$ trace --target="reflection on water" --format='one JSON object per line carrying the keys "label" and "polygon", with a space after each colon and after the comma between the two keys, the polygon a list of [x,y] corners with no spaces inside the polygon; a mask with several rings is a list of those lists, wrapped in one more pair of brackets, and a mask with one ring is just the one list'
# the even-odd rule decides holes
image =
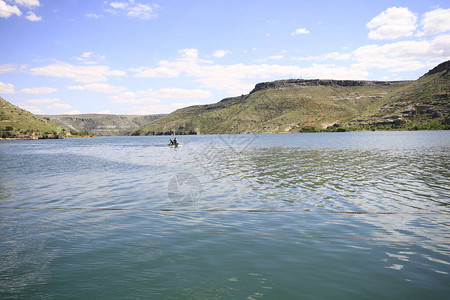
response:
{"label": "reflection on water", "polygon": [[377,133],[201,136],[182,137],[183,147],[169,148],[165,137],[124,137],[51,141],[21,141],[0,143],[0,298],[95,298],[151,297],[158,298],[296,298],[301,295],[307,298],[405,298],[443,297],[449,293],[450,254],[449,207],[450,199],[449,132],[379,132]]}

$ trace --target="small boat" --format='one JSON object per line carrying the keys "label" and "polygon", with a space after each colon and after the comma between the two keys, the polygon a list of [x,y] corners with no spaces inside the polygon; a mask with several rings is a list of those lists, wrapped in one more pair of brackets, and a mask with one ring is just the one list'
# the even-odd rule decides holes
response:
{"label": "small boat", "polygon": [[180,144],[175,137],[174,140],[170,139],[170,143],[168,145],[172,147],[176,147],[180,146]]}

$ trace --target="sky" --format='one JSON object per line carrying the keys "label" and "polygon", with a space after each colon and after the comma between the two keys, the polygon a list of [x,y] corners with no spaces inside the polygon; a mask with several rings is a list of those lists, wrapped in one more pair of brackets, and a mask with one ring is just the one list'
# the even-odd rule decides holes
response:
{"label": "sky", "polygon": [[82,113],[143,114],[169,113],[177,109],[191,105],[214,103],[224,98],[248,94],[257,83],[290,78],[314,79],[415,80],[438,64],[450,59],[450,4],[448,0],[375,1],[347,0],[271,0],[153,0],[0,0],[0,97],[35,114],[78,114]]}

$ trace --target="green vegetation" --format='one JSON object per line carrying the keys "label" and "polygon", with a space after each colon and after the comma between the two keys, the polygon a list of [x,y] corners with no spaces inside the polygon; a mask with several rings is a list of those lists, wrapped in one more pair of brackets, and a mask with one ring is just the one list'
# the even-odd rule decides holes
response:
{"label": "green vegetation", "polygon": [[45,134],[60,133],[62,129],[59,125],[48,121],[18,107],[13,105],[0,97],[0,138],[9,138],[21,136],[39,136]]}
{"label": "green vegetation", "polygon": [[226,99],[214,104],[193,106],[181,109],[138,128],[131,133],[132,135],[203,134],[248,133],[305,132],[333,131],[337,132],[367,130],[408,130],[431,129],[449,129],[450,123],[450,80],[449,70],[450,62],[444,62],[416,81],[379,82],[373,81],[304,80],[283,80],[258,84],[250,94]]}
{"label": "green vegetation", "polygon": [[0,97],[0,138],[3,139],[50,139],[70,137],[80,137],[93,136],[86,131],[69,130],[44,118],[35,115],[12,104]]}

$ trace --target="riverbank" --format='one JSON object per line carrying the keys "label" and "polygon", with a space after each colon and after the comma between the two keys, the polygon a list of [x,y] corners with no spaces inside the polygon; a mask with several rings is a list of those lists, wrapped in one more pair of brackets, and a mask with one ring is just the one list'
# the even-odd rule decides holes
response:
{"label": "riverbank", "polygon": [[57,137],[40,137],[28,136],[12,137],[4,138],[0,138],[0,141],[19,140],[33,140],[52,139],[59,139],[78,138],[93,138],[97,136],[92,135],[88,135],[86,136],[75,136]]}

